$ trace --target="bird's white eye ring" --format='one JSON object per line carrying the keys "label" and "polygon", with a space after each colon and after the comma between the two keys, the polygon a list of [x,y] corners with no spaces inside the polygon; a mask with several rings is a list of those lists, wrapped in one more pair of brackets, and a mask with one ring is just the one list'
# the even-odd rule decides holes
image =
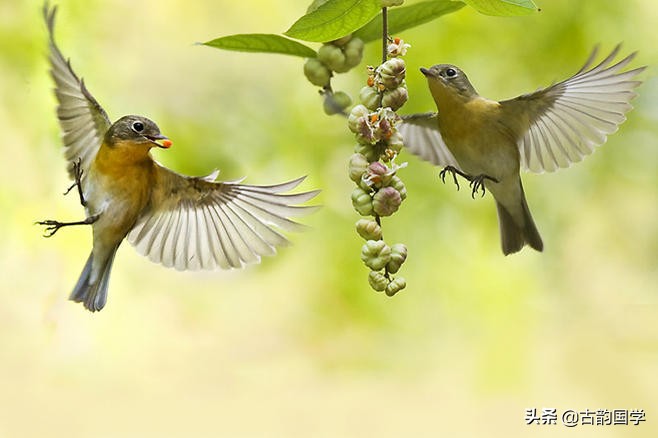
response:
{"label": "bird's white eye ring", "polygon": [[132,129],[136,132],[141,133],[144,129],[144,125],[143,123],[139,121],[135,121],[132,125]]}
{"label": "bird's white eye ring", "polygon": [[446,76],[449,77],[454,77],[458,74],[457,73],[454,69],[450,68],[449,67],[446,71]]}

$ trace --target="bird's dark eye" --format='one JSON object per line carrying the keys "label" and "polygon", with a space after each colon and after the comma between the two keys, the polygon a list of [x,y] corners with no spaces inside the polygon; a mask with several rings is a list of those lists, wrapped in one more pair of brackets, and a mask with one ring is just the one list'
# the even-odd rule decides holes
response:
{"label": "bird's dark eye", "polygon": [[446,76],[449,77],[453,77],[457,75],[457,73],[454,69],[450,68],[449,67],[446,71]]}
{"label": "bird's dark eye", "polygon": [[132,124],[133,131],[138,132],[138,133],[143,131],[144,129],[144,124],[141,122],[137,121]]}

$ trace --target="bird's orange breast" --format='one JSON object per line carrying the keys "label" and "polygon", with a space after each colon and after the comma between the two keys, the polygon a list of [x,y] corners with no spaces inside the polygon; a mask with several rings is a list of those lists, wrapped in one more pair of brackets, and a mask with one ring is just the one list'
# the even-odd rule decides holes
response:
{"label": "bird's orange breast", "polygon": [[491,135],[496,133],[490,131],[495,129],[500,113],[498,102],[478,97],[465,102],[446,102],[441,108],[439,115],[440,131],[448,145],[467,141],[478,137],[484,140]]}
{"label": "bird's orange breast", "polygon": [[136,211],[141,210],[148,201],[153,186],[154,176],[154,163],[148,153],[148,149],[141,146],[124,142],[109,146],[102,144],[91,167],[90,172],[96,183],[95,191],[102,192],[113,203],[123,205],[125,209]]}
{"label": "bird's orange breast", "polygon": [[518,171],[518,149],[515,141],[509,130],[502,121],[502,113],[498,102],[480,97],[476,97],[465,102],[447,107],[441,106],[439,112],[439,128],[446,145],[462,169],[468,173],[475,174],[485,174],[499,178],[506,174]]}

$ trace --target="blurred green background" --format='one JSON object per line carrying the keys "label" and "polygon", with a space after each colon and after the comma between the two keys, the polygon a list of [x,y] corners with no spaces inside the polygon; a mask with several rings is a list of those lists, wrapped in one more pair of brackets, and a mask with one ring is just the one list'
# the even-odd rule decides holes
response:
{"label": "blurred green background", "polygon": [[[447,61],[463,68],[481,94],[498,100],[530,91],[576,72],[597,42],[605,52],[622,40],[625,52],[641,51],[632,66],[650,65],[628,121],[593,156],[570,169],[547,175],[524,174],[525,192],[546,245],[543,255],[527,249],[511,257],[502,257],[492,198],[472,200],[467,192],[437,182],[437,169],[405,153],[409,167],[401,172],[410,193],[398,214],[383,223],[388,242],[406,242],[410,255],[403,269],[409,287],[392,299],[371,291],[359,254],[362,242],[355,233],[346,163],[354,143],[343,118],[324,116],[317,90],[303,78],[301,58],[225,52],[192,44],[232,33],[283,31],[306,10],[306,2],[228,1],[61,1],[57,27],[58,44],[113,120],[128,113],[148,115],[175,143],[169,151],[155,151],[156,158],[179,172],[202,175],[220,167],[224,180],[244,176],[252,183],[274,183],[308,173],[303,189],[321,188],[322,211],[302,220],[312,227],[275,257],[241,271],[182,273],[149,263],[126,243],[118,253],[106,309],[95,315],[66,300],[91,248],[88,228],[68,229],[47,241],[33,222],[42,219],[78,220],[83,214],[75,196],[61,196],[68,185],[46,60],[46,35],[38,1],[0,2],[0,155],[0,228],[3,237],[0,246],[0,437],[436,437],[519,437],[540,436],[655,437],[658,426],[658,82],[656,75],[658,6],[654,0],[537,0],[543,12],[523,18],[486,18],[467,8],[401,35],[412,47],[407,57],[410,100],[403,113],[434,109],[419,67]],[[639,426],[525,426],[525,408],[568,410],[645,409],[647,421]],[[334,86],[355,96],[366,78],[363,69],[336,78]],[[364,62],[377,64],[379,47],[371,43]]]}

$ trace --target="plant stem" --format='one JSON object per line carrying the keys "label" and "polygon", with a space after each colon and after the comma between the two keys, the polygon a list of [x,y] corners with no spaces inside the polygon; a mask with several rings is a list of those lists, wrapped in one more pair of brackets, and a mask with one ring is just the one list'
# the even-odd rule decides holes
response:
{"label": "plant stem", "polygon": [[[387,62],[388,46],[388,24],[387,7],[383,7],[382,10],[382,63]],[[376,223],[381,226],[381,221],[380,216],[376,214],[375,217]]]}
{"label": "plant stem", "polygon": [[388,23],[387,8],[383,6],[382,11],[382,63],[386,62],[387,58],[388,50],[387,51],[388,43]]}
{"label": "plant stem", "polygon": [[[382,224],[381,221],[381,217],[377,214],[375,214],[375,220],[378,226],[379,225],[381,229]],[[384,275],[386,279],[390,281],[390,273],[387,267],[385,267],[384,270]],[[382,229],[382,233],[380,239],[380,240],[384,241],[383,231]]]}

